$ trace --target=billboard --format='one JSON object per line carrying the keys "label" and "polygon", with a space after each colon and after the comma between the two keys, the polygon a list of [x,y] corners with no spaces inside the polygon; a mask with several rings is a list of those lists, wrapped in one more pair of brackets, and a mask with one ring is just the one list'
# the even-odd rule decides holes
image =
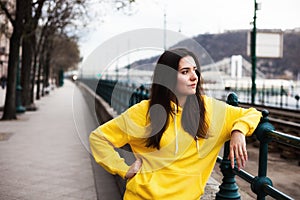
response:
{"label": "billboard", "polygon": [[[269,31],[271,32],[261,31],[257,31],[256,36],[256,57],[259,58],[282,58],[283,54],[283,32],[275,32]],[[247,52],[248,56],[251,56],[251,32],[248,32],[247,45]]]}

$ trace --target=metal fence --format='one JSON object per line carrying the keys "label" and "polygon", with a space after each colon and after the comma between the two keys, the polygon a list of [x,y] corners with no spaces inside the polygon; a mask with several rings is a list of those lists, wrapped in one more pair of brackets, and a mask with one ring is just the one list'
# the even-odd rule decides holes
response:
{"label": "metal fence", "polygon": [[[228,159],[229,151],[229,142],[226,142],[224,148],[224,153],[223,158],[218,157],[217,162],[220,163],[220,168],[224,177],[223,177],[219,192],[215,195],[217,200],[230,199],[241,199],[240,195],[238,192],[238,188],[235,182],[235,174],[241,178],[251,184],[251,189],[257,196],[257,200],[264,200],[266,196],[270,196],[274,198],[279,200],[284,199],[291,200],[293,198],[273,187],[272,181],[267,175],[268,147],[268,143],[274,140],[281,143],[300,149],[300,138],[298,137],[276,131],[274,129],[273,125],[269,123],[267,110],[263,110],[262,113],[263,116],[259,124],[254,133],[254,134],[260,143],[259,148],[259,156],[258,175],[254,176],[243,170],[239,170],[236,166],[233,170],[230,165],[230,160]],[[227,103],[234,106],[238,106],[238,96],[234,93],[230,93],[232,94],[228,95]]]}

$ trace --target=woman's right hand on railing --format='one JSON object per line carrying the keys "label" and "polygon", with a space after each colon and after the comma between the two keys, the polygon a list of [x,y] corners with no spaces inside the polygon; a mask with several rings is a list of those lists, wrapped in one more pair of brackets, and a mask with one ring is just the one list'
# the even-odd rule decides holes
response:
{"label": "woman's right hand on railing", "polygon": [[231,134],[229,158],[231,162],[231,167],[234,168],[234,164],[235,158],[236,158],[238,169],[239,170],[245,167],[245,164],[248,159],[248,157],[246,147],[246,142],[245,135],[241,132],[237,130],[233,130]]}

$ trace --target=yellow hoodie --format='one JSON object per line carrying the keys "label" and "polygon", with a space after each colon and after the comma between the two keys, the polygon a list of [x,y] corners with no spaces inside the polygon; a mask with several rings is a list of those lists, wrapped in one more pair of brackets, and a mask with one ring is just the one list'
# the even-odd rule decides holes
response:
{"label": "yellow hoodie", "polygon": [[129,144],[136,158],[142,159],[142,166],[139,172],[132,178],[127,181],[124,197],[125,200],[176,200],[180,199],[193,200],[199,200],[204,191],[204,188],[213,169],[219,152],[224,142],[230,139],[232,130],[239,130],[243,133],[248,136],[252,134],[259,122],[261,113],[253,108],[247,109],[243,109],[239,107],[233,107],[212,98],[204,96],[205,104],[207,111],[207,121],[209,125],[209,135],[207,139],[200,138],[196,140],[182,128],[181,121],[182,107],[177,108],[173,102],[173,108],[178,111],[176,115],[169,118],[169,123],[166,130],[163,135],[160,142],[161,150],[145,147],[145,143],[150,124],[147,114],[149,107],[149,100],[145,100],[133,106],[123,113],[114,119],[100,126],[90,134],[90,144],[92,153],[97,163],[104,167],[107,171],[113,174],[117,174],[124,178],[129,168],[129,167],[114,149]]}

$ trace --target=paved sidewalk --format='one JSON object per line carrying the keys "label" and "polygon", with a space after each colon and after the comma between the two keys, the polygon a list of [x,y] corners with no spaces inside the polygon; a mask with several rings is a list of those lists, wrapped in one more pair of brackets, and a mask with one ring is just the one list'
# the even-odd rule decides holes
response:
{"label": "paved sidewalk", "polygon": [[90,155],[79,138],[75,126],[72,111],[72,102],[74,86],[71,82],[65,80],[65,85],[61,88],[51,91],[49,95],[35,102],[38,108],[36,112],[28,112],[18,116],[18,120],[10,121],[0,121],[0,200],[14,200],[18,199],[27,200],[51,200],[55,199],[64,200],[93,200],[97,199],[96,194],[93,173],[91,165]]}

